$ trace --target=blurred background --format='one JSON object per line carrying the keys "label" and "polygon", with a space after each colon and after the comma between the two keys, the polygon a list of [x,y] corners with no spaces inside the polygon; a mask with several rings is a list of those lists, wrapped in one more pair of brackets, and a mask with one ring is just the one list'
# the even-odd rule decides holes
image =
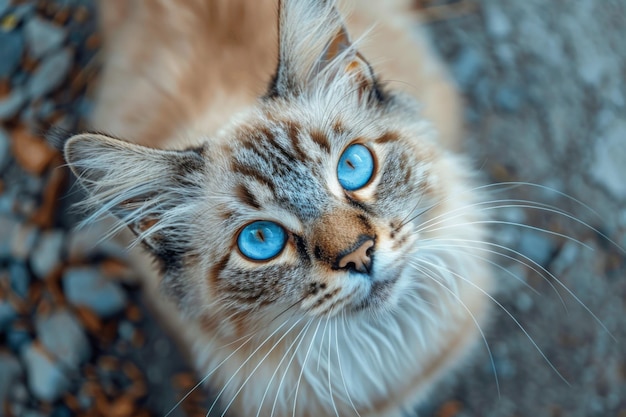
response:
{"label": "blurred background", "polygon": [[[467,151],[489,183],[508,183],[492,187],[493,199],[518,199],[502,203],[497,217],[507,224],[494,225],[494,242],[516,252],[500,249],[495,259],[505,269],[495,269],[500,285],[486,337],[494,358],[495,370],[483,344],[469,363],[433,392],[426,404],[408,414],[429,417],[501,416],[505,417],[626,416],[626,253],[626,206],[626,0],[415,0],[433,45],[447,63],[466,100]],[[138,289],[122,280],[131,273],[125,265],[125,249],[108,242],[96,244],[103,232],[96,227],[75,230],[77,218],[70,205],[80,198],[58,152],[48,146],[41,136],[52,125],[75,131],[90,111],[90,95],[98,75],[98,52],[101,41],[96,28],[97,12],[93,0],[0,1],[0,416],[164,416],[197,381],[144,306]],[[171,416],[203,416],[211,396],[197,389]]]}

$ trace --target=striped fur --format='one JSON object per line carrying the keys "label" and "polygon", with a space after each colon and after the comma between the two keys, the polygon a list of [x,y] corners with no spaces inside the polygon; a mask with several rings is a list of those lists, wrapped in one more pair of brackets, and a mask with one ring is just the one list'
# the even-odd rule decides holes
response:
{"label": "striped fur", "polygon": [[[65,159],[89,194],[85,203],[97,216],[110,211],[136,234],[135,240],[157,260],[161,269],[143,279],[156,307],[188,348],[201,377],[206,376],[224,406],[243,416],[393,416],[413,404],[468,351],[478,333],[491,280],[480,244],[446,253],[428,247],[448,239],[481,240],[485,233],[480,223],[484,216],[475,206],[482,198],[475,190],[472,171],[463,159],[445,147],[457,139],[456,99],[443,73],[424,45],[408,42],[408,24],[395,10],[395,3],[364,2],[345,23],[332,0],[283,0],[279,12],[278,52],[270,36],[262,46],[275,60],[276,70],[259,58],[260,33],[275,24],[266,19],[275,6],[270,0],[252,1],[189,0],[179,13],[165,2],[103,2],[106,17],[132,16],[125,21],[105,22],[117,29],[106,32],[108,57],[93,124],[98,131],[109,131],[125,140],[88,132],[67,140]],[[251,262],[236,249],[238,231],[254,220],[272,220],[289,231],[286,248],[267,262]],[[378,36],[414,48],[395,55],[402,70],[383,65],[379,74],[365,57],[368,42],[351,43],[347,31],[374,17],[382,18]],[[345,192],[337,178],[337,165],[342,152],[353,143],[361,143],[373,151],[376,169],[372,180],[361,190]],[[189,28],[180,35],[188,42],[178,58],[163,32],[152,43],[133,18],[166,29],[170,20],[184,19]],[[263,63],[270,86],[252,88],[260,98],[247,97],[254,75],[231,84],[222,76],[241,67],[226,67],[241,53],[251,68]],[[366,275],[338,267],[339,256],[360,243],[364,235],[375,243],[367,252],[373,263]],[[417,98],[384,83],[385,77],[408,75],[417,88]],[[227,22],[229,13],[240,13],[245,24],[227,30],[216,21],[217,10]],[[203,61],[207,51],[186,55],[205,44],[208,48],[221,38],[212,56],[224,56],[224,61]],[[150,89],[132,80],[147,73],[146,62],[150,63],[149,77],[160,84]],[[133,63],[140,43],[146,57]],[[152,290],[158,285],[169,295],[166,300]],[[199,26],[203,20],[217,23],[212,30]],[[195,90],[175,91],[193,81]],[[253,8],[260,21],[246,18]],[[204,80],[203,72],[217,77]]]}

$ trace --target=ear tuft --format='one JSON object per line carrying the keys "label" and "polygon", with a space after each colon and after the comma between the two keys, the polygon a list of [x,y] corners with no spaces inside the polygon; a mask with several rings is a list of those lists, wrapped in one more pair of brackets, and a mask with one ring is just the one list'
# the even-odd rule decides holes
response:
{"label": "ear tuft", "polygon": [[[111,213],[121,220],[120,227],[128,226],[151,252],[159,256],[176,249],[172,242],[179,241],[188,242],[187,230],[180,230],[177,226],[184,222],[188,224],[193,215],[194,203],[200,197],[203,181],[205,161],[200,150],[167,151],[148,148],[99,134],[82,134],[71,137],[65,144],[64,153],[69,166],[76,176],[78,181],[87,191],[89,195],[83,205],[94,212],[86,221],[90,221],[107,212]],[[116,233],[119,229],[111,230],[111,234]]]}
{"label": "ear tuft", "polygon": [[307,90],[318,88],[338,79],[346,80],[357,83],[358,89],[375,87],[376,81],[371,67],[351,42],[343,21],[333,1],[309,0],[282,0],[280,4],[279,17],[279,60],[276,72],[270,85],[266,98],[284,97],[298,95]]}

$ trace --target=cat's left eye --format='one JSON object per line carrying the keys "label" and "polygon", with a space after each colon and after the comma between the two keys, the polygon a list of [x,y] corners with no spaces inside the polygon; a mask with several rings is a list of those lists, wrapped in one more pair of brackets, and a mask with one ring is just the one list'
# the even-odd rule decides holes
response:
{"label": "cat's left eye", "polygon": [[374,172],[375,165],[373,156],[371,152],[366,146],[359,144],[353,144],[346,148],[340,158],[337,170],[337,174],[339,182],[344,189],[348,191],[355,191],[365,186],[370,180]]}
{"label": "cat's left eye", "polygon": [[272,259],[280,253],[287,243],[287,234],[281,225],[270,221],[256,221],[247,225],[241,230],[237,239],[237,244],[240,252],[246,257],[255,261],[266,261]]}

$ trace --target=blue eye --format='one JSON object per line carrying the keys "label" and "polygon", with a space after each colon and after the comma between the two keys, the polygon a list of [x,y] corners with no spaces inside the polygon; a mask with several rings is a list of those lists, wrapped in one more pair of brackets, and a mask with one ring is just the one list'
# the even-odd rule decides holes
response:
{"label": "blue eye", "polygon": [[348,147],[341,156],[337,169],[337,173],[339,182],[344,189],[350,191],[358,190],[367,184],[373,175],[374,167],[374,159],[368,148],[360,144],[353,144]]}
{"label": "blue eye", "polygon": [[249,224],[242,229],[237,239],[238,247],[242,254],[251,260],[260,261],[268,260],[279,254],[285,246],[287,239],[287,235],[284,229],[279,225],[273,222],[267,221],[256,221]]}

